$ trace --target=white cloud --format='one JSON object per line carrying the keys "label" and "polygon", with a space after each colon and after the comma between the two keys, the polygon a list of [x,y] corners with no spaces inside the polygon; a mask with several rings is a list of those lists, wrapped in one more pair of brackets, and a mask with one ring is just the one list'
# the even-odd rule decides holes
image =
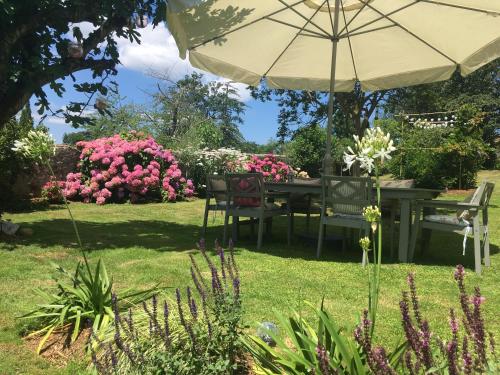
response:
{"label": "white cloud", "polygon": [[[179,55],[175,40],[164,24],[161,24],[154,28],[150,24],[145,28],[140,30],[141,36],[141,44],[132,43],[127,39],[121,38],[117,39],[118,48],[120,56],[120,60],[124,68],[140,72],[144,74],[155,72],[168,76],[173,81],[180,79],[186,75],[196,71],[205,74],[207,80],[213,80],[222,82],[226,82],[230,80],[193,68],[188,59],[182,60]],[[238,98],[245,102],[251,99],[250,92],[247,88],[247,84],[237,83],[232,83],[232,85],[238,92]]]}

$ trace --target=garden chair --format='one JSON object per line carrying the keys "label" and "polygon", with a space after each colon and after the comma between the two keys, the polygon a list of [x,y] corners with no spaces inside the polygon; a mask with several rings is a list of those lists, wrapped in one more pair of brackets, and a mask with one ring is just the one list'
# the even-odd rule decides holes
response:
{"label": "garden chair", "polygon": [[[474,193],[461,202],[443,200],[421,201],[417,202],[415,219],[411,242],[410,255],[410,260],[413,259],[418,231],[422,228],[422,251],[427,250],[429,244],[432,231],[434,230],[459,233],[464,235],[463,246],[463,254],[465,255],[467,237],[472,232],[474,240],[474,248],[475,270],[477,274],[481,274],[481,235],[483,235],[483,243],[484,261],[486,266],[490,266],[489,236],[488,233],[488,206],[495,184],[485,181],[476,189]],[[456,215],[436,214],[435,210],[439,208],[454,211]],[[480,221],[479,211],[482,211],[482,224]],[[423,210],[423,218],[420,217]]]}
{"label": "garden chair", "polygon": [[[289,198],[292,226],[292,234],[294,231],[294,214],[302,214],[306,215],[306,232],[309,233],[310,229],[310,218],[311,214],[321,215],[321,204],[314,198],[312,194],[306,193],[292,193]],[[321,179],[317,178],[303,178],[294,176],[289,179],[289,183],[296,183],[317,185],[321,185]]]}
{"label": "garden chair", "polygon": [[[206,184],[206,199],[204,217],[202,232],[202,237],[205,238],[208,223],[209,211],[220,211],[225,212],[227,204],[226,200],[227,192],[225,176],[221,175],[207,175]],[[212,199],[214,200],[214,204],[211,203]]]}
{"label": "garden chair", "polygon": [[[261,249],[264,227],[264,221],[273,217],[286,215],[288,219],[287,228],[288,245],[291,241],[291,217],[288,199],[289,194],[267,192],[264,183],[263,175],[259,173],[238,173],[236,174],[226,174],[227,193],[226,202],[232,202],[226,208],[224,228],[224,243],[226,242],[229,217],[233,216],[233,241],[237,240],[237,233],[238,221],[240,217],[246,217],[258,220],[258,228],[257,249]],[[285,198],[285,204],[279,205],[268,200],[277,198]]]}
{"label": "garden chair", "polygon": [[[322,249],[325,230],[325,225],[337,226],[345,228],[358,229],[365,235],[368,236],[370,232],[370,223],[365,220],[362,214],[365,207],[372,205],[372,197],[373,181],[368,177],[351,177],[329,176],[323,176],[321,180],[322,182],[322,199],[320,223],[317,251],[317,257],[320,257]],[[343,243],[343,250],[345,250],[346,245],[344,236]],[[363,256],[362,264],[366,263],[365,253]],[[331,216],[328,212],[331,211]]]}
{"label": "garden chair", "polygon": [[[391,259],[394,259],[394,248],[395,250],[394,242],[396,222],[399,218],[399,204],[398,200],[394,200],[383,200],[381,203],[382,214],[388,212],[390,216],[389,230],[390,236],[390,255]],[[380,181],[380,187],[401,188],[407,189],[415,187],[415,180],[411,179],[404,180],[394,180]]]}

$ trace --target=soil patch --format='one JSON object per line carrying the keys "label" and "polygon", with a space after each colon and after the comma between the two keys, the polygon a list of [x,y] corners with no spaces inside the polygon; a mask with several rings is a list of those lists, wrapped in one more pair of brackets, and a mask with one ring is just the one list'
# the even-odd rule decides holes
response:
{"label": "soil patch", "polygon": [[[40,356],[47,360],[56,367],[64,367],[72,360],[84,358],[86,355],[85,349],[91,330],[90,328],[85,328],[80,334],[73,344],[71,341],[71,332],[66,330],[52,334],[50,338],[46,342],[40,354]],[[36,352],[41,339],[43,338],[43,335],[39,336],[24,337],[25,343],[30,350]]]}

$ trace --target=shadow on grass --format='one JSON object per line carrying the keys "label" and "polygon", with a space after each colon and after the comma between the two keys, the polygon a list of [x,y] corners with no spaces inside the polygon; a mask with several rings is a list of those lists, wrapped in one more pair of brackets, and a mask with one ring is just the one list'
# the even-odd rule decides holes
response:
{"label": "shadow on grass", "polygon": [[[157,251],[192,251],[201,237],[201,226],[156,220],[131,220],[104,223],[78,220],[78,226],[83,242],[88,251],[141,248]],[[265,235],[261,251],[256,249],[256,234],[252,235],[249,226],[242,226],[236,250],[245,248],[250,251],[285,258],[299,258],[316,262],[316,247],[315,234],[317,226],[315,222],[311,222],[310,239],[305,239],[295,235],[291,245],[287,247],[286,234],[286,218],[278,218],[274,220],[271,235]],[[435,232],[432,238],[428,253],[421,254],[417,245],[415,260],[416,264],[439,266],[453,266],[460,264],[474,269],[473,240],[468,239],[466,256],[462,256],[462,235]],[[70,219],[55,219],[19,224],[33,229],[33,235],[28,237],[15,237],[4,243],[3,248],[12,251],[18,246],[28,246],[33,245],[43,248],[57,246],[76,247],[76,241]],[[342,241],[325,242],[320,260],[347,263],[360,263],[362,254],[356,244],[356,239],[342,252]],[[214,251],[214,241],[223,239],[223,225],[209,225],[206,238],[208,251]],[[389,239],[384,237],[384,264],[398,263],[396,259],[390,259]],[[296,220],[295,233],[305,233],[304,220]],[[498,253],[500,249],[494,244],[490,244],[490,255]],[[339,228],[327,228],[329,234],[341,234]],[[388,230],[384,227],[384,233],[388,235]],[[395,245],[397,254],[397,240]]]}

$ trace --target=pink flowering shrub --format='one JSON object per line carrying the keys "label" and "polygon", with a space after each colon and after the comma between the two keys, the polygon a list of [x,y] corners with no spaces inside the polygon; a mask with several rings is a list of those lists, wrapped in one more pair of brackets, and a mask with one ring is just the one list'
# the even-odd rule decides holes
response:
{"label": "pink flowering shrub", "polygon": [[161,199],[171,201],[194,195],[194,187],[192,181],[184,178],[175,158],[170,150],[163,149],[152,137],[146,136],[140,132],[131,132],[126,135],[117,135],[107,138],[102,138],[91,141],[82,141],[77,143],[77,147],[81,149],[80,161],[78,165],[79,172],[67,174],[64,190],[65,196],[70,199],[79,199],[85,202],[95,202],[101,205],[111,201],[116,202],[122,202],[128,199],[133,203]]}
{"label": "pink flowering shrub", "polygon": [[272,154],[268,154],[261,158],[256,155],[251,156],[249,160],[244,164],[244,169],[249,172],[253,172],[262,173],[266,181],[282,182],[286,182],[288,180],[288,176],[293,172],[291,167],[282,161],[280,161]]}
{"label": "pink flowering shrub", "polygon": [[63,199],[62,192],[65,186],[65,181],[58,181],[53,178],[45,183],[42,188],[41,193],[42,198],[51,203],[63,203]]}

